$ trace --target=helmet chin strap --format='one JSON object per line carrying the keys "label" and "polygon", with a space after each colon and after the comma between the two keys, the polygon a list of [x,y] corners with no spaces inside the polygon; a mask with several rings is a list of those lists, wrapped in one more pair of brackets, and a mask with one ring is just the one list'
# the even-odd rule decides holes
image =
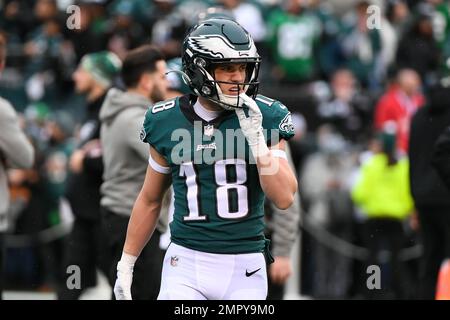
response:
{"label": "helmet chin strap", "polygon": [[226,105],[221,105],[224,109],[229,110],[233,110],[236,108],[242,107],[243,103],[243,100],[239,98],[239,95],[230,95],[224,94],[220,88],[219,84],[215,84],[217,90],[220,102],[222,102]]}

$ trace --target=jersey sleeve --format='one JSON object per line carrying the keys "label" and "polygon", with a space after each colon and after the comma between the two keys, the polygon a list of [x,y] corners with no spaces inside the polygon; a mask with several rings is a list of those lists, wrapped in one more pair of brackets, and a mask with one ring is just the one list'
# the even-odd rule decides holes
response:
{"label": "jersey sleeve", "polygon": [[260,95],[258,95],[256,99],[258,105],[263,115],[263,129],[265,129],[266,139],[269,146],[274,145],[278,143],[280,139],[288,140],[293,137],[295,133],[294,128],[292,121],[291,114],[287,107],[280,102]]}

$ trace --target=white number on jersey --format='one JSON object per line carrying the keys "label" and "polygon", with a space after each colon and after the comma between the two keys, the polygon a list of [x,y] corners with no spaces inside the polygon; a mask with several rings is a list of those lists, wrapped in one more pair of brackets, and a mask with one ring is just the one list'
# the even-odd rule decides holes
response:
{"label": "white number on jersey", "polygon": [[152,108],[152,113],[155,114],[155,113],[170,109],[174,107],[176,103],[174,98],[173,100],[165,101],[155,104]]}
{"label": "white number on jersey", "polygon": [[[246,164],[244,160],[240,159],[226,159],[215,162],[215,177],[216,183],[220,186],[216,190],[216,195],[218,212],[217,213],[219,217],[226,219],[237,219],[246,216],[248,213],[248,195],[247,188],[244,184],[247,179]],[[227,165],[231,165],[235,166],[236,174],[236,182],[231,182],[227,181]],[[231,205],[229,197],[231,192],[237,192],[237,212],[231,212]]]}
{"label": "white number on jersey", "polygon": [[[241,159],[226,159],[215,162],[214,169],[215,181],[218,186],[216,190],[217,210],[217,215],[224,219],[238,219],[247,215],[249,210],[248,203],[248,189],[244,184],[247,180],[246,162]],[[180,167],[180,176],[186,177],[187,195],[189,214],[182,219],[185,221],[205,221],[208,217],[199,213],[199,199],[197,175],[193,163],[183,163]],[[233,166],[237,177],[233,182],[228,181],[227,170],[231,170]],[[233,203],[229,196],[233,193],[236,195],[237,203]],[[238,208],[232,211],[232,207]]]}
{"label": "white number on jersey", "polygon": [[192,162],[187,163],[183,163],[180,167],[179,175],[185,177],[186,177],[187,194],[187,198],[189,214],[188,216],[183,217],[183,221],[205,221],[207,218],[207,216],[199,216],[198,191],[198,187],[197,176]]}

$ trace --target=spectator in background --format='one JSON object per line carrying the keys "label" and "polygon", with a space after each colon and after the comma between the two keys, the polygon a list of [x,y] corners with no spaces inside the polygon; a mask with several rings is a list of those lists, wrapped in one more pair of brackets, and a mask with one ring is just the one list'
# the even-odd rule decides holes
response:
{"label": "spectator in background", "polygon": [[[160,51],[154,47],[147,45],[137,48],[127,53],[123,62],[122,79],[127,88],[125,92],[114,88],[110,89],[100,110],[101,130],[101,143],[103,148],[104,174],[104,181],[101,188],[102,227],[105,233],[107,241],[106,251],[108,256],[110,269],[108,276],[111,287],[114,287],[116,276],[116,266],[121,257],[130,215],[135,201],[143,184],[148,165],[149,147],[140,141],[139,134],[146,112],[152,104],[165,99],[167,89],[166,64]],[[170,194],[167,194],[162,209],[157,228],[141,253],[134,269],[134,280],[132,290],[133,298],[139,300],[156,300],[159,292],[161,272],[164,253],[159,247],[160,237],[167,229],[167,213]]]}
{"label": "spectator in background", "polygon": [[305,0],[288,0],[283,4],[283,8],[275,10],[269,15],[267,22],[268,32],[267,39],[271,52],[271,57],[274,63],[274,67],[272,71],[273,76],[277,79],[285,82],[298,83],[308,82],[317,76],[317,64],[316,51],[320,36],[322,27],[319,20],[313,15],[307,12]]}
{"label": "spectator in background", "polygon": [[411,13],[406,0],[388,0],[386,8],[386,18],[389,23],[394,30],[396,35],[398,39],[401,39],[405,33],[408,27],[411,22]]}
{"label": "spectator in background", "polygon": [[107,39],[107,49],[116,54],[122,60],[128,51],[143,43],[146,39],[143,27],[134,20],[133,11],[134,8],[131,2],[127,2],[121,1],[118,5],[113,8],[108,30],[106,31]]}
{"label": "spectator in background", "polygon": [[51,68],[55,61],[54,61],[60,51],[60,47],[63,41],[63,37],[61,31],[61,25],[55,0],[37,0],[34,7],[34,16],[38,25],[29,33],[23,48],[26,56],[28,56],[29,62],[26,71],[30,77],[35,73],[42,72]]}
{"label": "spectator in background", "polygon": [[396,56],[396,65],[397,69],[408,68],[415,70],[419,75],[427,87],[434,79],[439,66],[441,54],[433,36],[432,11],[426,6],[418,6],[419,11],[410,29],[400,41]]}
{"label": "spectator in background", "polygon": [[[7,182],[6,169],[11,166],[21,168],[29,168],[33,165],[34,155],[34,151],[33,147],[23,132],[19,122],[18,118],[14,109],[8,101],[0,98],[0,189],[0,300],[2,297],[3,284],[4,246],[4,234],[8,227],[8,219],[7,215],[9,203],[9,195]],[[6,57],[6,37],[0,33],[0,72],[4,68]]]}
{"label": "spectator in background", "polygon": [[319,0],[309,0],[309,10],[312,15],[316,16],[322,25],[323,31],[321,35],[320,44],[318,47],[321,77],[328,80],[330,75],[338,69],[343,64],[344,60],[341,50],[339,40],[340,42],[339,36],[342,26],[339,18],[332,9],[329,1]]}
{"label": "spectator in background", "polygon": [[41,27],[31,34],[30,38],[24,45],[24,52],[28,60],[25,68],[25,72],[28,79],[26,85],[26,90],[29,100],[34,101],[42,101],[55,104],[60,95],[63,93],[62,86],[65,82],[70,82],[70,75],[65,71],[72,70],[75,64],[75,56],[66,50],[67,42],[65,42],[61,29],[60,21],[56,18],[49,18],[43,23]]}
{"label": "spectator in background", "polygon": [[235,20],[247,30],[252,36],[254,40],[259,48],[259,44],[263,42],[266,36],[266,28],[264,19],[260,10],[255,4],[240,0],[220,0],[216,1],[222,4],[224,8],[230,12],[234,16]]}
{"label": "spectator in background", "polygon": [[82,57],[89,53],[100,51],[106,48],[106,30],[102,28],[101,32],[96,31],[95,28],[93,11],[92,6],[96,6],[88,1],[83,0],[75,2],[80,9],[79,23],[80,22],[79,28],[67,29],[69,28],[63,28],[66,37],[69,41],[69,48],[74,54],[76,58],[76,63],[79,63]]}
{"label": "spectator in background", "polygon": [[[154,16],[155,20],[152,28],[151,39],[152,43],[160,48],[167,59],[173,58],[179,56],[181,51],[181,45],[186,32],[190,25],[190,24],[187,20],[188,17],[179,11],[175,0],[154,0],[155,12]],[[192,6],[192,10],[199,10],[193,6]]]}
{"label": "spectator in background", "polygon": [[34,12],[37,26],[27,34],[23,47],[23,53],[26,59],[24,63],[24,71],[26,79],[25,90],[29,101],[34,102],[43,102],[53,105],[57,105],[60,100],[64,98],[63,93],[72,85],[71,80],[71,75],[76,65],[76,57],[71,43],[65,39],[64,30],[66,30],[65,21],[59,11],[55,0],[39,0],[35,3]]}
{"label": "spectator in background", "polygon": [[419,75],[414,70],[408,69],[402,69],[397,73],[396,80],[387,90],[387,91],[380,99],[375,109],[374,124],[376,130],[381,130],[387,121],[394,121],[397,128],[397,141],[396,145],[399,152],[403,154],[407,154],[408,148],[410,121],[415,112],[425,103],[425,97],[420,93],[421,83]]}
{"label": "spectator in background", "polygon": [[[449,164],[450,154],[450,127],[449,125],[439,137],[436,143],[434,152],[432,160],[432,165],[437,171],[442,180],[450,190],[450,168]],[[439,246],[445,248],[444,254],[445,254],[447,258],[450,257],[450,238],[449,240],[450,230],[449,216],[448,213],[444,216],[441,217],[445,220],[440,224],[436,224],[436,227],[440,228],[439,233],[441,237],[445,237],[445,241],[440,242]],[[442,242],[444,245],[442,246]]]}
{"label": "spectator in background", "polygon": [[331,76],[331,97],[320,103],[317,110],[319,117],[322,123],[332,124],[339,133],[346,139],[354,143],[358,143],[365,144],[371,131],[372,109],[372,101],[370,97],[359,89],[358,83],[352,72],[347,69],[339,69]]}
{"label": "spectator in background", "polygon": [[433,32],[434,38],[438,47],[440,51],[441,56],[440,65],[440,71],[450,72],[450,66],[447,62],[450,57],[450,7],[447,0],[430,0],[428,1],[433,7],[432,22]]}
{"label": "spectator in background", "polygon": [[[350,197],[350,176],[355,164],[346,142],[341,135],[330,125],[323,125],[318,129],[317,140],[318,151],[307,157],[300,180],[303,192],[302,198],[307,204],[308,220],[317,227],[342,239],[350,241],[351,237],[352,217],[353,212]],[[351,279],[351,260],[313,238],[311,242],[312,282],[312,297],[320,299],[342,299],[347,297]]]}
{"label": "spectator in background", "polygon": [[[450,191],[446,184],[446,175],[439,175],[441,168],[447,167],[449,163],[446,153],[442,147],[446,145],[445,139],[441,139],[437,145],[435,155],[433,155],[438,138],[450,124],[450,89],[448,79],[444,79],[430,89],[428,105],[418,111],[412,119],[409,151],[410,165],[410,177],[411,189],[417,210],[423,243],[423,253],[421,259],[421,268],[419,274],[419,288],[420,299],[435,299],[438,274],[440,266],[444,259],[450,256]],[[438,170],[433,167],[433,160]]]}
{"label": "spectator in background", "polygon": [[[46,210],[43,214],[45,218],[46,228],[58,226],[61,227],[66,223],[62,209],[62,204],[68,176],[68,167],[70,156],[73,150],[73,146],[72,135],[74,130],[75,124],[70,115],[63,111],[58,111],[51,114],[44,127],[45,133],[48,139],[46,148],[43,152],[43,162],[39,172],[42,178],[46,196],[42,194],[38,196],[45,197],[47,204]],[[42,245],[42,259],[44,263],[44,272],[46,284],[56,289],[62,281],[62,266],[65,247],[64,239],[58,239]]]}
{"label": "spectator in background", "polygon": [[[33,15],[25,14],[21,14],[24,12],[32,12],[32,4],[30,4],[30,1],[22,0],[11,0],[9,1],[3,1],[1,11],[2,9],[3,13],[2,19],[0,19],[0,28],[15,38],[17,38],[13,40],[20,41],[25,40],[26,35],[33,27]],[[10,39],[7,41],[10,42]]]}
{"label": "spectator in background", "polygon": [[[107,7],[107,11],[110,15],[120,11],[125,12],[125,11],[132,15],[134,22],[139,23],[144,28],[146,32],[151,31],[154,18],[158,14],[155,9],[156,9],[155,1],[141,0],[95,0],[98,2],[96,3],[103,2],[103,4],[99,5],[105,7],[105,2]],[[88,0],[83,0],[91,3],[96,1]]]}
{"label": "spectator in background", "polygon": [[450,169],[448,159],[449,161],[450,147],[450,126],[446,127],[442,134],[439,137],[436,143],[434,152],[432,162],[433,167],[437,170],[439,175],[448,188],[450,188]]}
{"label": "spectator in background", "polygon": [[382,26],[380,33],[382,44],[380,68],[381,66],[383,68],[376,71],[380,71],[384,79],[387,75],[389,69],[394,67],[394,66],[399,40],[403,38],[404,34],[409,22],[410,12],[406,2],[403,0],[388,0],[386,3],[385,14],[382,18],[381,22]]}
{"label": "spectator in background", "polygon": [[[72,209],[75,219],[72,231],[69,237],[66,253],[65,266],[78,265],[84,273],[81,279],[81,288],[70,290],[63,281],[61,290],[58,294],[58,299],[77,299],[86,288],[96,284],[96,269],[101,259],[100,243],[101,239],[100,224],[100,187],[102,183],[103,166],[102,157],[102,151],[100,143],[100,130],[99,111],[108,89],[111,85],[113,80],[120,70],[121,62],[116,55],[110,52],[98,52],[84,56],[73,76],[76,91],[86,96],[87,102],[86,110],[87,116],[79,131],[77,145],[70,159],[70,175],[67,184],[66,196]],[[101,265],[103,271],[107,274],[106,265]],[[70,276],[63,270],[65,277]]]}
{"label": "spectator in background", "polygon": [[381,49],[381,39],[379,31],[375,28],[368,29],[368,8],[370,4],[368,1],[358,1],[353,12],[343,18],[343,26],[340,37],[341,49],[345,60],[344,65],[352,71],[364,88],[379,89],[380,81],[375,70],[379,62]]}
{"label": "spectator in background", "polygon": [[[406,240],[403,224],[414,210],[414,204],[410,193],[409,178],[409,165],[407,157],[399,159],[396,155],[396,122],[389,122],[384,125],[379,137],[383,150],[369,159],[363,164],[356,183],[353,188],[351,195],[354,202],[368,218],[364,224],[363,241],[369,252],[364,271],[371,265],[381,266],[381,290],[366,290],[366,298],[371,299],[377,298],[390,299],[405,299],[410,298],[410,281],[408,271],[405,267],[404,263],[400,260],[399,253],[404,247]],[[387,249],[390,253],[389,264],[381,259],[380,252]]]}
{"label": "spectator in background", "polygon": [[434,37],[440,48],[446,45],[449,36],[450,28],[450,9],[448,6],[448,0],[427,0],[427,4],[429,8],[433,15],[432,18],[433,27],[433,31]]}

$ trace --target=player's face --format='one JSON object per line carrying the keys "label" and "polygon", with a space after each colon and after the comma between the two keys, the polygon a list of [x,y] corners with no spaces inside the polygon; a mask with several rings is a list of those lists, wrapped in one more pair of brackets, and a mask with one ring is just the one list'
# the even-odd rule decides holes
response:
{"label": "player's face", "polygon": [[[217,67],[214,72],[215,74],[215,80],[219,81],[219,85],[223,93],[227,95],[238,95],[244,92],[244,89],[242,85],[236,85],[239,83],[245,82],[246,76],[246,65],[247,64],[243,63],[233,64],[222,64]],[[220,81],[227,82],[231,83],[220,83]]]}

